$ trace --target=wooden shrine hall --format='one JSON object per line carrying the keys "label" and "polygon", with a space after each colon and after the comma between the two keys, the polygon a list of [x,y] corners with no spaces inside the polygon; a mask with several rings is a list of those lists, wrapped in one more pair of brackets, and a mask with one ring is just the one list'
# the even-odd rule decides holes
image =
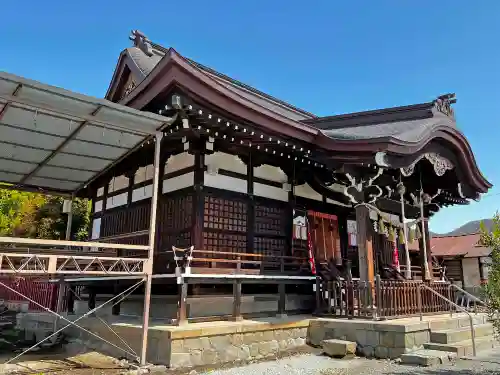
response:
{"label": "wooden shrine hall", "polygon": [[[177,322],[218,317],[239,318],[243,315],[282,314],[309,311],[342,315],[341,309],[331,309],[332,287],[339,288],[339,296],[352,283],[370,289],[370,298],[380,299],[385,285],[398,285],[399,294],[407,292],[418,282],[433,285],[440,291],[446,291],[447,276],[434,266],[430,253],[428,221],[434,213],[447,206],[477,200],[492,187],[479,170],[468,142],[457,126],[452,106],[456,100],[453,94],[442,95],[426,103],[341,115],[320,117],[286,103],[183,56],[173,49],[155,44],[139,31],[132,31],[132,45],[121,53],[106,96],[107,100],[133,109],[163,115],[166,124],[154,135],[139,143],[123,157],[80,186],[73,196],[92,199],[92,224],[89,241],[139,246],[148,245],[152,200],[157,193],[152,295],[158,306],[151,309],[153,317]],[[113,294],[129,285],[125,279],[75,277],[66,280],[71,286],[86,285],[89,306],[94,306],[99,294]],[[385,317],[415,313],[415,308],[396,296],[386,294],[402,306],[385,312]],[[133,307],[123,305],[112,310],[114,314],[133,314]],[[119,257],[136,257],[135,250],[118,249]],[[118,131],[116,149],[131,140]],[[428,311],[446,311],[446,307],[437,304]],[[75,302],[70,300],[67,307],[73,311]],[[355,297],[346,300],[354,308]]]}

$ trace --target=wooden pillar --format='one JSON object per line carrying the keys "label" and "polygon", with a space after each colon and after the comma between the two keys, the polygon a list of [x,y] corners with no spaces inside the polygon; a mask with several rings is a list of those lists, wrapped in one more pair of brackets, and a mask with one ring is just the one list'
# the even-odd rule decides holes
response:
{"label": "wooden pillar", "polygon": [[178,283],[178,302],[177,321],[177,325],[182,325],[188,323],[187,308],[187,307],[188,284],[183,280],[182,279],[179,285]]}
{"label": "wooden pillar", "polygon": [[195,159],[194,172],[194,185],[193,208],[193,218],[192,241],[195,250],[203,249],[203,232],[204,210],[204,195],[203,191],[204,179],[205,155],[200,150],[196,149],[194,152]]}
{"label": "wooden pillar", "polygon": [[357,239],[359,263],[359,272],[361,281],[367,281],[373,284],[374,280],[374,261],[372,241],[372,230],[369,218],[369,209],[363,205],[358,205],[355,210],[356,214],[357,232]]}
{"label": "wooden pillar", "polygon": [[88,287],[88,307],[89,311],[95,309],[96,305],[96,291],[94,287]]}
{"label": "wooden pillar", "polygon": [[422,234],[425,230],[426,252],[426,257],[424,257],[424,249],[423,236],[419,239],[420,263],[422,276],[422,280],[426,280],[425,275],[425,259],[427,258],[428,267],[429,271],[429,280],[433,280],[433,272],[431,252],[430,236],[429,233],[428,220],[424,220],[424,223],[419,223],[421,230]]}
{"label": "wooden pillar", "polygon": [[339,235],[340,239],[341,255],[343,259],[347,259],[348,251],[348,245],[349,241],[348,236],[347,219],[347,215],[339,215],[338,218]]}
{"label": "wooden pillar", "polygon": [[278,317],[285,317],[287,316],[286,311],[286,285],[285,283],[281,283],[279,284],[278,285],[278,297],[279,295],[278,304]]}
{"label": "wooden pillar", "polygon": [[242,320],[241,310],[242,294],[242,287],[241,280],[234,280],[233,285],[233,298],[234,296],[233,305],[233,312],[232,317],[234,321],[238,321]]}
{"label": "wooden pillar", "polygon": [[74,314],[74,310],[75,294],[76,293],[75,286],[70,284],[68,285],[67,294],[67,310],[68,314]]}
{"label": "wooden pillar", "polygon": [[[112,315],[120,316],[121,303],[119,301],[112,306]],[[118,281],[114,283],[113,290],[113,296],[116,297],[120,292],[119,283]]]}
{"label": "wooden pillar", "polygon": [[[255,232],[255,208],[254,185],[254,164],[252,160],[252,155],[250,150],[250,155],[249,160],[247,166],[247,193],[248,197],[247,216],[247,245],[246,252],[250,254],[254,252]],[[237,268],[241,268],[241,263],[237,263]]]}

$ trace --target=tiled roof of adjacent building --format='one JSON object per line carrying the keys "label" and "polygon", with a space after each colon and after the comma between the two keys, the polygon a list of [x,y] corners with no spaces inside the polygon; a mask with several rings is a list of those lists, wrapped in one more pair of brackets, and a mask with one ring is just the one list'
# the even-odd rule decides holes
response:
{"label": "tiled roof of adjacent building", "polygon": [[433,256],[442,257],[448,257],[461,256],[469,258],[470,257],[478,257],[489,256],[491,252],[491,249],[480,244],[480,233],[475,234],[452,236],[435,236],[431,238],[431,252]]}

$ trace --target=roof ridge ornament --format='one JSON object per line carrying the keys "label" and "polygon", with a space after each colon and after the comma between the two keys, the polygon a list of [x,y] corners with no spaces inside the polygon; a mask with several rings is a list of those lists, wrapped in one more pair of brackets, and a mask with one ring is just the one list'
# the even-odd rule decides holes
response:
{"label": "roof ridge ornament", "polygon": [[447,116],[454,118],[454,111],[451,105],[456,103],[458,101],[457,100],[454,93],[449,93],[451,94],[447,94],[439,96],[434,102],[434,103],[436,110],[442,113]]}
{"label": "roof ridge ornament", "polygon": [[145,34],[138,30],[132,30],[129,39],[133,41],[134,42],[134,46],[138,48],[145,53],[149,57],[153,56],[153,51],[152,47],[151,42],[146,36]]}

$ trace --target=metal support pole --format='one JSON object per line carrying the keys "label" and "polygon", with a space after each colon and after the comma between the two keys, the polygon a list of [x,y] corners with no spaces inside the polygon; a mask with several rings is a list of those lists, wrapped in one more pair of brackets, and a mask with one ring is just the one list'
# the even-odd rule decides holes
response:
{"label": "metal support pole", "polygon": [[[61,314],[61,313],[63,309],[64,302],[64,298],[66,295],[66,282],[65,284],[64,278],[60,278],[60,279],[58,283],[58,298],[56,308],[56,313]],[[54,322],[54,331],[56,331],[58,326],[59,317],[56,316],[56,318]]]}
{"label": "metal support pole", "polygon": [[74,197],[72,194],[71,201],[71,206],[67,216],[67,222],[66,231],[65,240],[70,241],[71,239],[72,222],[73,216],[73,207]]}
{"label": "metal support pole", "polygon": [[424,280],[430,280],[431,278],[428,262],[427,253],[426,232],[426,230],[424,220],[425,220],[424,215],[424,201],[423,197],[424,195],[423,190],[421,190],[420,199],[420,206],[421,222],[422,234],[423,248],[424,270],[425,274],[424,276]]}
{"label": "metal support pole", "polygon": [[[133,358],[134,354],[130,353],[123,349],[110,342],[90,331],[76,324],[79,321],[94,313],[106,305],[122,296],[126,294],[130,291],[135,289],[139,285],[144,281],[142,280],[137,283],[120,294],[114,297],[90,311],[81,316],[73,321],[71,321],[62,316],[58,316],[63,320],[66,321],[68,324],[54,332],[37,343],[30,347],[26,349],[21,353],[5,362],[5,364],[11,363],[26,353],[30,351],[58,334],[71,325],[76,327],[91,335],[100,339],[110,345],[132,356]],[[31,302],[42,308],[46,311],[54,314],[54,312],[33,300],[32,300],[25,296],[21,293],[1,282],[0,281],[0,285],[7,289],[17,294],[26,298]]]}
{"label": "metal support pole", "polygon": [[411,264],[409,251],[408,242],[407,237],[408,239],[407,227],[405,221],[405,208],[404,195],[405,189],[403,185],[400,191],[401,211],[401,219],[403,228],[404,242],[406,263],[405,278],[409,280],[412,278],[411,269]]}
{"label": "metal support pole", "polygon": [[154,172],[153,183],[153,190],[151,202],[149,237],[148,264],[146,268],[146,279],[144,295],[143,321],[142,344],[140,363],[142,366],[146,365],[147,347],[149,323],[151,289],[152,283],[153,259],[155,246],[156,226],[157,209],[159,189],[160,161],[161,141],[163,136],[163,132],[157,132],[155,136]]}

